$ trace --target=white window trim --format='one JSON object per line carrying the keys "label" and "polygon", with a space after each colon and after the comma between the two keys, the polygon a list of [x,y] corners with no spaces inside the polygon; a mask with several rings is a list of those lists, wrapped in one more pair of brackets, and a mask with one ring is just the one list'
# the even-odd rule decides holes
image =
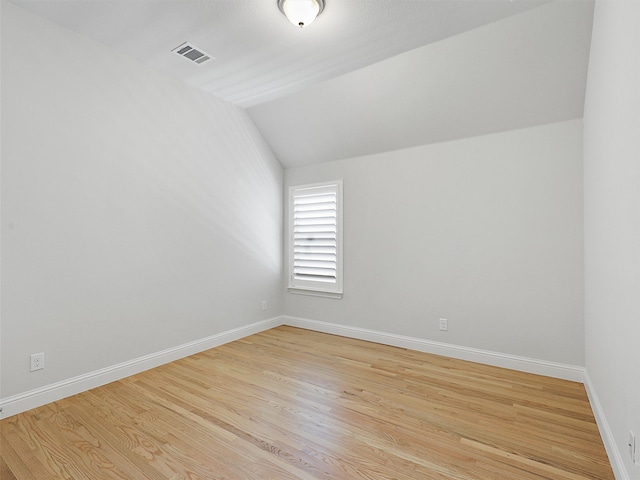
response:
{"label": "white window trim", "polygon": [[[341,299],[343,294],[343,180],[336,181],[293,186],[289,187],[288,208],[288,269],[287,273],[288,279],[288,293]],[[303,190],[323,189],[328,187],[335,187],[336,197],[336,279],[335,283],[330,283],[296,280],[293,274],[294,254],[293,242],[294,238],[294,195]]]}

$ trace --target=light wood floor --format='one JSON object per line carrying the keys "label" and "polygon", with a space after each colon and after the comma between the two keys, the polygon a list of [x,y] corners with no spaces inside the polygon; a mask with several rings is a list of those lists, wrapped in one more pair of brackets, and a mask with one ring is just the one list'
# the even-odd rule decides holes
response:
{"label": "light wood floor", "polygon": [[540,479],[614,479],[582,384],[543,377],[288,327],[279,327],[1,421],[1,480],[92,479],[245,479],[399,479],[484,479],[517,480]]}

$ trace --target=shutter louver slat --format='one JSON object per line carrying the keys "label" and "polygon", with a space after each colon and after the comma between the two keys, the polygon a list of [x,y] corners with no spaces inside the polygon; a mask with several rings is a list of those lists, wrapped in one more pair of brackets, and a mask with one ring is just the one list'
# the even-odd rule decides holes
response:
{"label": "shutter louver slat", "polygon": [[[329,232],[319,232],[314,235],[315,240],[316,239],[321,240],[331,241],[335,242],[334,235],[333,233]],[[308,236],[309,235],[305,234],[296,233],[295,235],[294,233],[294,238],[301,241],[304,241]]]}
{"label": "shutter louver slat", "polygon": [[294,220],[294,227],[308,226],[319,225],[331,225],[335,227],[337,223],[335,218],[327,218],[315,217],[317,218],[312,218],[298,219]]}
{"label": "shutter louver slat", "polygon": [[336,218],[334,210],[314,210],[312,211],[301,211],[296,213],[295,217],[296,219],[309,218],[314,218],[318,216],[325,217]]}
{"label": "shutter louver slat", "polygon": [[313,203],[294,203],[297,212],[320,211],[330,211],[335,210],[336,203],[334,200],[333,202]]}
{"label": "shutter louver slat", "polygon": [[[317,260],[326,261],[327,259],[326,255],[318,254],[310,254],[304,253],[306,254],[297,254],[295,255],[295,259],[301,261],[312,261]],[[334,262],[335,264],[336,260],[335,256],[334,254],[330,260]]]}

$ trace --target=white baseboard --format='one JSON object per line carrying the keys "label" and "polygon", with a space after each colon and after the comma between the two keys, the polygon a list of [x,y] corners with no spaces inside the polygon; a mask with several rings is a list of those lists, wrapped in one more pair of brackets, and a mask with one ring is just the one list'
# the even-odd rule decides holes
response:
{"label": "white baseboard", "polygon": [[585,370],[584,381],[585,387],[604,445],[615,476],[616,480],[630,480],[630,476],[627,471],[620,451],[617,446],[613,433],[607,420],[605,414],[594,387],[587,372]]}
{"label": "white baseboard", "polygon": [[617,480],[630,480],[620,453],[593,386],[584,367],[569,365],[449,344],[355,327],[288,316],[280,316],[247,325],[92,372],[0,400],[0,418],[5,418],[97,387],[144,371],[245,337],[283,324],[291,326],[394,346],[531,373],[584,383],[608,455]]}
{"label": "white baseboard", "polygon": [[207,337],[118,364],[13,396],[0,399],[0,418],[5,418],[97,387],[194,354],[210,349],[253,334],[276,327],[282,324],[282,317],[274,317]]}
{"label": "white baseboard", "polygon": [[578,382],[582,383],[584,379],[584,367],[557,363],[461,346],[360,328],[288,316],[282,316],[283,324],[358,339],[450,357],[479,363]]}
{"label": "white baseboard", "polygon": [[254,323],[151,354],[9,397],[0,399],[0,418],[5,418],[22,412],[156,367],[283,324],[353,338],[481,363],[506,368],[580,382],[584,382],[584,368],[449,344],[355,327],[287,316],[281,316]]}

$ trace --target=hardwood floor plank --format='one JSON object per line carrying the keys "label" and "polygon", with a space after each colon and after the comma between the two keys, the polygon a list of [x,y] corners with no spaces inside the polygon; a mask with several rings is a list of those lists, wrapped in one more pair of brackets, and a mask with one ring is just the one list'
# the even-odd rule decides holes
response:
{"label": "hardwood floor plank", "polygon": [[[15,480],[17,475],[19,478],[27,480],[36,479],[23,459],[19,457],[14,448],[4,436],[5,435],[0,435],[0,472],[1,474],[0,479]],[[12,470],[8,467],[9,462],[12,466]]]}
{"label": "hardwood floor plank", "polygon": [[5,462],[1,457],[0,460],[0,479],[5,480],[16,480],[16,478]]}
{"label": "hardwood floor plank", "polygon": [[583,385],[575,383],[284,326],[263,332],[1,421],[0,473],[9,480],[54,479],[214,479],[263,480],[267,479],[468,480],[609,480],[614,479]]}

